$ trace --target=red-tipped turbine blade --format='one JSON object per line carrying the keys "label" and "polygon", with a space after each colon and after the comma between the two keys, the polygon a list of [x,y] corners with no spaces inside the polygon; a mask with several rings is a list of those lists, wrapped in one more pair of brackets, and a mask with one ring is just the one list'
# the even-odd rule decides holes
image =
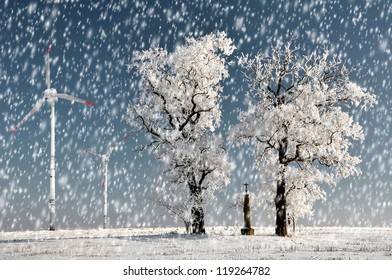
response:
{"label": "red-tipped turbine blade", "polygon": [[125,135],[127,136],[125,137],[120,141],[116,144],[116,146],[122,144],[122,142],[123,142],[129,138],[129,135]]}
{"label": "red-tipped turbine blade", "polygon": [[89,101],[84,100],[70,95],[65,93],[58,93],[57,96],[62,99],[68,100],[72,102],[77,102],[92,106],[96,105],[95,104]]}
{"label": "red-tipped turbine blade", "polygon": [[18,127],[16,126],[9,134],[11,135],[14,131],[15,132]]}
{"label": "red-tipped turbine blade", "polygon": [[95,153],[88,150],[85,150],[83,151],[89,154],[93,155],[97,157],[101,157],[101,155]]}
{"label": "red-tipped turbine blade", "polygon": [[114,150],[116,148],[122,144],[123,142],[129,138],[129,135],[128,135],[125,137],[120,141],[118,143],[111,147],[108,153],[109,157],[111,154]]}
{"label": "red-tipped turbine blade", "polygon": [[15,132],[17,128],[18,128],[28,119],[37,111],[39,110],[41,106],[45,103],[45,98],[43,98],[38,101],[38,102],[27,115],[25,115],[23,119],[18,123],[10,133],[10,135],[14,132]]}

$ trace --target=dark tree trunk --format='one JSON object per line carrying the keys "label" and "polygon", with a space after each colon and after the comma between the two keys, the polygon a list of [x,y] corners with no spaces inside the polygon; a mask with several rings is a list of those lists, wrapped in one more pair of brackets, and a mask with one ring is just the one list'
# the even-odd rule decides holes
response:
{"label": "dark tree trunk", "polygon": [[287,236],[286,212],[286,206],[285,187],[285,183],[284,179],[279,179],[277,183],[277,193],[275,198],[276,214],[276,234],[279,236]]}
{"label": "dark tree trunk", "polygon": [[285,184],[285,175],[287,164],[286,154],[288,145],[288,141],[287,137],[282,139],[280,143],[279,152],[279,164],[280,162],[279,171],[277,185],[277,193],[275,198],[276,214],[276,231],[275,231],[278,236],[287,236],[286,212],[286,207]]}
{"label": "dark tree trunk", "polygon": [[191,201],[192,206],[191,210],[192,226],[192,233],[195,234],[205,234],[204,219],[204,212],[202,206],[202,192],[201,187],[196,185],[197,184],[189,184]]}
{"label": "dark tree trunk", "polygon": [[184,221],[185,226],[186,230],[186,233],[189,234],[191,233],[191,222],[189,221]]}
{"label": "dark tree trunk", "polygon": [[295,234],[295,229],[296,223],[295,218],[293,218],[293,231]]}
{"label": "dark tree trunk", "polygon": [[205,234],[204,219],[204,212],[202,208],[202,206],[193,206],[192,209],[191,213],[192,215],[192,233],[197,234]]}

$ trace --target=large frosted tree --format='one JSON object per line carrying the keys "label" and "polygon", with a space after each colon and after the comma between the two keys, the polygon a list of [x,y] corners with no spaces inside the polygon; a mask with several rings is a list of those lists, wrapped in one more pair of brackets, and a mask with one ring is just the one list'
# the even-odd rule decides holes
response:
{"label": "large frosted tree", "polygon": [[244,76],[249,84],[249,89],[246,93],[247,108],[239,113],[240,124],[232,129],[232,140],[238,143],[251,143],[255,148],[255,163],[262,173],[266,182],[271,182],[274,194],[273,200],[276,212],[276,235],[287,236],[287,213],[302,215],[311,214],[311,206],[316,199],[324,198],[324,193],[320,188],[320,183],[336,184],[337,179],[359,174],[357,166],[361,158],[350,154],[351,141],[364,139],[362,128],[350,115],[350,108],[366,106],[375,102],[375,97],[356,84],[349,81],[350,71],[338,57],[332,57],[326,49],[320,53],[315,52],[309,55],[299,55],[300,48],[289,43],[272,47],[269,54],[259,53],[253,58],[243,54],[238,60],[244,71]]}
{"label": "large frosted tree", "polygon": [[184,46],[177,47],[172,53],[156,48],[135,53],[133,66],[141,79],[138,92],[133,102],[129,105],[127,113],[127,121],[134,129],[144,132],[148,135],[149,142],[142,148],[149,149],[162,164],[162,170],[168,189],[187,188],[189,195],[186,202],[190,203],[192,228],[194,233],[205,233],[203,203],[205,198],[229,183],[229,174],[232,169],[220,136],[214,133],[215,129],[220,125],[221,113],[222,88],[221,83],[228,75],[226,57],[232,54],[234,50],[233,42],[222,32],[204,36],[198,39],[188,38]]}

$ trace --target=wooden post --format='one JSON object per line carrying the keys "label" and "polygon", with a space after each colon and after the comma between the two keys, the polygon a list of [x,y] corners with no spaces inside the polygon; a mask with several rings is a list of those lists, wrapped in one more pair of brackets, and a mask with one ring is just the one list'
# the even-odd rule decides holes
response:
{"label": "wooden post", "polygon": [[250,198],[248,192],[248,183],[244,183],[245,187],[244,205],[243,209],[244,215],[244,228],[241,229],[241,234],[244,235],[254,235],[254,230],[251,226],[250,206]]}

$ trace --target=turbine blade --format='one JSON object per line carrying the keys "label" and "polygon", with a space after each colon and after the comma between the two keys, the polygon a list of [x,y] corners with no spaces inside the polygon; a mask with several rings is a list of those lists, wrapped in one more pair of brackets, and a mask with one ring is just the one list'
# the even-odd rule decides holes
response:
{"label": "turbine blade", "polygon": [[39,110],[41,106],[45,103],[45,97],[41,99],[38,102],[28,114],[16,125],[10,133],[11,134],[16,131],[17,127],[18,128],[29,118],[38,110]]}
{"label": "turbine blade", "polygon": [[68,100],[72,102],[77,102],[92,106],[95,106],[95,104],[89,101],[84,100],[67,94],[65,93],[58,93],[57,96],[62,99]]}
{"label": "turbine blade", "polygon": [[116,144],[116,146],[119,146],[120,145],[129,138],[129,135],[126,135],[123,139]]}
{"label": "turbine blade", "polygon": [[120,145],[129,138],[129,135],[126,135],[122,140],[118,142],[115,146],[116,147]]}
{"label": "turbine blade", "polygon": [[126,135],[124,138],[112,147],[110,149],[108,155],[110,156],[113,150],[123,143],[123,142],[129,138],[129,135]]}
{"label": "turbine blade", "polygon": [[95,153],[88,150],[85,150],[83,151],[89,154],[93,155],[97,157],[100,157],[101,159],[101,155]]}
{"label": "turbine blade", "polygon": [[49,44],[47,49],[46,58],[45,73],[45,77],[47,89],[51,88],[50,87],[50,53],[51,45]]}

